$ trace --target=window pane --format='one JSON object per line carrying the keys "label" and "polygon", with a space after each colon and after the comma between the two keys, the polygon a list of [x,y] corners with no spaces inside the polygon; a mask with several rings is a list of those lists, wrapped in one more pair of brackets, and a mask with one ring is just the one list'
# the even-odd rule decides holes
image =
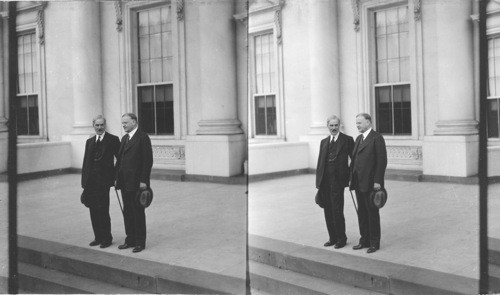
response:
{"label": "window pane", "polygon": [[376,32],[376,35],[385,35],[386,33],[386,15],[385,11],[380,11],[375,13]]}
{"label": "window pane", "polygon": [[266,97],[266,109],[267,117],[266,134],[269,135],[275,135],[277,134],[276,121],[276,111],[275,96],[271,95]]}
{"label": "window pane", "polygon": [[411,134],[411,110],[410,89],[410,85],[399,85],[394,87],[393,94],[394,92],[394,134],[397,135]]}
{"label": "window pane", "polygon": [[174,134],[174,117],[173,94],[173,87],[170,83],[170,85],[161,85],[157,86],[156,91],[156,97],[157,95],[156,104],[157,128],[157,134],[172,135]]}
{"label": "window pane", "polygon": [[17,128],[17,135],[29,135],[28,128],[28,104],[27,97],[25,96],[20,96],[19,99],[19,106],[17,114],[17,120],[16,124]]}
{"label": "window pane", "polygon": [[399,56],[399,44],[398,35],[394,34],[387,36],[387,58],[391,59],[392,58],[398,58]]}
{"label": "window pane", "polygon": [[154,86],[149,86],[145,87],[138,87],[138,96],[139,118],[139,124],[141,125],[141,129],[150,134],[154,134],[155,130],[154,102],[153,97],[153,92]]}
{"label": "window pane", "polygon": [[162,51],[161,34],[153,34],[155,35],[150,35],[150,58],[160,58],[161,56]]}
{"label": "window pane", "polygon": [[393,121],[392,114],[391,88],[390,86],[387,87],[379,87],[375,88],[376,103],[377,125],[377,130],[382,133],[387,134],[393,134],[392,121]]}
{"label": "window pane", "polygon": [[162,60],[160,59],[155,59],[150,61],[152,62],[150,63],[151,67],[151,82],[161,82],[162,80]]}
{"label": "window pane", "polygon": [[399,81],[401,82],[410,80],[410,73],[409,58],[401,58],[400,61],[400,67],[399,65],[400,72],[400,76]]}
{"label": "window pane", "polygon": [[161,18],[162,32],[171,31],[171,6],[169,6],[161,8]]}
{"label": "window pane", "polygon": [[149,30],[149,34],[153,34],[160,33],[161,31],[160,12],[160,10],[158,9],[153,9],[149,11],[149,25],[150,29]]}
{"label": "window pane", "polygon": [[170,58],[164,58],[163,61],[162,70],[163,68],[163,81],[168,82],[169,82],[173,81],[172,70],[172,59]]}
{"label": "window pane", "polygon": [[170,32],[164,32],[166,33],[162,33],[162,57],[166,57],[174,55],[172,53],[172,33]]}
{"label": "window pane", "polygon": [[399,82],[399,61],[398,59],[388,60],[388,82]]}
{"label": "window pane", "polygon": [[386,26],[387,34],[397,33],[398,31],[399,18],[398,15],[398,9],[396,8],[392,8],[394,9],[390,9],[386,10]]}
{"label": "window pane", "polygon": [[28,129],[29,135],[38,135],[39,133],[39,129],[38,108],[38,99],[36,95],[33,95],[28,97]]}
{"label": "window pane", "polygon": [[266,35],[255,36],[255,69],[256,91],[258,93],[271,93],[275,91],[276,84],[275,77],[274,50],[273,34],[264,34]]}
{"label": "window pane", "polygon": [[376,38],[377,47],[376,45],[377,51],[376,50],[377,59],[380,60],[385,60],[387,57],[387,47],[386,49],[387,43],[386,36],[384,35]]}
{"label": "window pane", "polygon": [[147,36],[143,36],[139,37],[139,58],[142,60],[149,59],[150,55],[149,50],[149,36],[145,35]]}
{"label": "window pane", "polygon": [[488,136],[489,138],[494,137],[499,137],[499,122],[498,124],[499,118],[498,114],[499,104],[498,99],[488,99]]}
{"label": "window pane", "polygon": [[150,76],[150,65],[149,60],[145,60],[147,61],[141,61],[140,64],[140,77],[139,79],[140,83],[148,83],[151,81]]}
{"label": "window pane", "polygon": [[258,96],[256,97],[255,98],[255,124],[256,130],[255,134],[258,135],[266,135],[266,109],[265,96]]}
{"label": "window pane", "polygon": [[139,36],[145,35],[149,34],[149,30],[148,11],[141,11],[143,12],[138,12],[138,32]]}
{"label": "window pane", "polygon": [[385,60],[377,63],[377,83],[386,83],[388,82],[387,71],[387,63]]}

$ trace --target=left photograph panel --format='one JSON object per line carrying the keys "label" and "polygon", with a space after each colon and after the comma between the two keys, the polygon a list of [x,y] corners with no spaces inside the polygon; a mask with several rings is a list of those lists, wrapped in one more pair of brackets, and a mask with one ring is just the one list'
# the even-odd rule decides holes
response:
{"label": "left photograph panel", "polygon": [[[0,238],[2,249],[8,249],[9,203],[15,201],[8,194],[9,178],[7,174],[8,145],[7,126],[15,126],[17,149],[17,257],[7,250],[0,252],[0,292],[11,290],[14,274],[7,264],[14,259],[17,263],[17,284],[19,293],[82,293],[243,294],[247,292],[247,130],[247,0],[217,0],[211,1],[173,0],[165,1],[23,1],[15,3],[15,13],[9,13],[9,1],[0,1]],[[7,67],[13,57],[17,57],[17,70]],[[8,23],[14,19],[16,30],[9,30]],[[8,84],[15,80],[15,92]],[[9,119],[9,109],[16,111]]]}

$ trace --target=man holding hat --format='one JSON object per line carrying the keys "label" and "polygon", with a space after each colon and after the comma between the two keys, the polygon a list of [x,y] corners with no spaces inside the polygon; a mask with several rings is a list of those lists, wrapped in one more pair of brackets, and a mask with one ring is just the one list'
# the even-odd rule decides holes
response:
{"label": "man holding hat", "polygon": [[381,231],[379,209],[375,206],[370,205],[370,195],[373,190],[378,190],[384,187],[384,176],[387,163],[387,154],[385,142],[383,136],[372,129],[372,120],[370,115],[366,113],[357,114],[356,121],[356,126],[361,134],[357,137],[352,156],[351,167],[351,180],[350,189],[356,191],[356,197],[358,205],[358,219],[361,238],[358,245],[352,247],[357,250],[367,247],[367,253],[372,253],[378,250],[380,246]]}
{"label": "man holding hat", "polygon": [[331,134],[321,141],[317,167],[316,172],[316,188],[318,188],[319,202],[324,210],[325,219],[329,235],[329,239],[324,245],[325,247],[332,246],[336,249],[342,248],[346,245],[347,237],[345,231],[345,220],[343,211],[344,207],[344,190],[349,184],[349,172],[348,159],[351,155],[354,144],[353,138],[340,132],[341,120],[336,116],[331,116],[327,118],[327,126]]}
{"label": "man holding hat", "polygon": [[140,252],[145,248],[146,234],[146,227],[145,208],[137,202],[137,195],[139,191],[150,187],[150,176],[153,163],[153,158],[151,141],[148,135],[144,132],[138,129],[138,120],[136,115],[132,113],[127,113],[122,116],[122,127],[127,134],[123,136],[118,154],[116,166],[116,188],[121,190],[122,194],[124,208],[123,209],[126,237],[124,244],[120,245],[118,249],[126,249],[134,246],[133,252]]}

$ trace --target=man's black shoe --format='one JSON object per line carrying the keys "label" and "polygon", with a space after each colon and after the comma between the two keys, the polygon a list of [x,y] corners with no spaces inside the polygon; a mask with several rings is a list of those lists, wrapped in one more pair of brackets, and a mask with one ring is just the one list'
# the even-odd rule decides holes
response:
{"label": "man's black shoe", "polygon": [[141,252],[144,248],[143,246],[136,246],[132,251],[132,252],[137,253],[137,252]]}
{"label": "man's black shoe", "polygon": [[110,241],[106,242],[101,243],[100,248],[106,248],[108,247],[113,243]]}
{"label": "man's black shoe", "polygon": [[352,247],[353,250],[359,250],[363,248],[370,247],[362,244],[359,244]]}
{"label": "man's black shoe", "polygon": [[335,244],[330,241],[328,241],[323,245],[326,247],[332,246]]}
{"label": "man's black shoe", "polygon": [[123,244],[118,246],[118,250],[119,248],[120,250],[130,248],[134,246],[132,245],[130,245],[126,243]]}
{"label": "man's black shoe", "polygon": [[367,253],[371,253],[375,252],[380,248],[376,247],[371,246],[371,247],[368,248]]}
{"label": "man's black shoe", "polygon": [[346,242],[337,242],[334,246],[335,249],[339,249],[344,247],[345,245],[346,247]]}
{"label": "man's black shoe", "polygon": [[91,242],[90,241],[89,246],[96,246],[100,244],[101,243],[95,240]]}

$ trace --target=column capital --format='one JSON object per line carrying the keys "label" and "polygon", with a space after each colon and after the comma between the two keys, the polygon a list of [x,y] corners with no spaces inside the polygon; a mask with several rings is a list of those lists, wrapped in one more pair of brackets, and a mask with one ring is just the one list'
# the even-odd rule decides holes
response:
{"label": "column capital", "polygon": [[218,119],[216,120],[201,120],[198,122],[199,128],[196,132],[197,135],[221,135],[240,134],[244,133],[240,127],[241,123],[238,119]]}
{"label": "column capital", "polygon": [[475,120],[441,120],[436,122],[436,128],[434,131],[434,135],[473,135],[478,134],[478,122]]}

